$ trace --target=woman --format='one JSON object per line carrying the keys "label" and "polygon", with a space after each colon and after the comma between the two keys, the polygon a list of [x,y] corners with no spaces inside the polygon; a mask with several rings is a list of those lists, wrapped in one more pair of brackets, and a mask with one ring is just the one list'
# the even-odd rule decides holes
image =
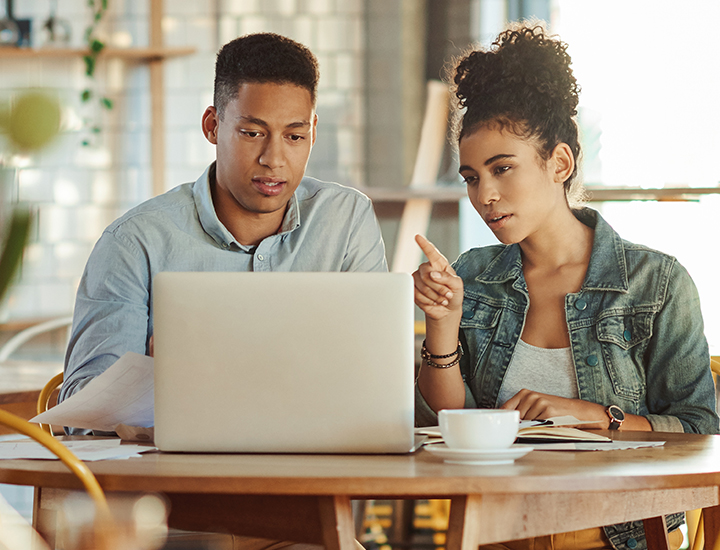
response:
{"label": "woman", "polygon": [[[453,79],[461,115],[457,127],[460,169],[471,203],[502,244],[473,249],[461,255],[453,266],[421,235],[416,239],[429,260],[414,273],[416,304],[425,312],[427,329],[416,393],[416,418],[419,425],[437,424],[436,412],[445,408],[491,408],[518,409],[522,419],[540,419],[567,414],[592,423],[587,426],[627,430],[718,433],[714,388],[697,292],[686,270],[668,255],[622,240],[596,211],[578,206],[575,181],[580,151],[575,117],[579,91],[564,43],[547,35],[541,27],[524,26],[502,33],[489,51],[474,51],[458,62]],[[645,548],[642,521],[511,543],[501,548]],[[682,522],[682,513],[667,517],[672,542],[677,548],[682,539],[677,528]]]}

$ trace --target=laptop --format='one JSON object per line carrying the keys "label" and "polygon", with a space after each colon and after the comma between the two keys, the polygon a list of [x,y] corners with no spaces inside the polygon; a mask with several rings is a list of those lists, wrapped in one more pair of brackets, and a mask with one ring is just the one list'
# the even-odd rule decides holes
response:
{"label": "laptop", "polygon": [[406,453],[414,448],[414,314],[412,277],[403,273],[160,272],[153,280],[155,444],[162,451],[197,452],[311,453]]}

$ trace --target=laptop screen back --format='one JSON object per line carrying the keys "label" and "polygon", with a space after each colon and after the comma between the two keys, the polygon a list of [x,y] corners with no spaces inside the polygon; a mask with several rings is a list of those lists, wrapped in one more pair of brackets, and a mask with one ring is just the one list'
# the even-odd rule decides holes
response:
{"label": "laptop screen back", "polygon": [[155,444],[164,451],[234,452],[318,452],[363,453],[407,452],[413,447],[414,401],[414,329],[413,283],[410,275],[395,273],[233,273],[211,272],[173,273],[159,273],[154,280],[155,390]]}

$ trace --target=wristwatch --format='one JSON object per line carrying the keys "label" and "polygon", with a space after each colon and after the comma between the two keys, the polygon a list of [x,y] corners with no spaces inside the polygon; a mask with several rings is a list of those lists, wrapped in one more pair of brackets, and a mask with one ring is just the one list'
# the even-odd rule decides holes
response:
{"label": "wristwatch", "polygon": [[610,419],[609,430],[618,430],[625,419],[625,414],[619,406],[615,405],[610,405],[606,410],[607,415]]}

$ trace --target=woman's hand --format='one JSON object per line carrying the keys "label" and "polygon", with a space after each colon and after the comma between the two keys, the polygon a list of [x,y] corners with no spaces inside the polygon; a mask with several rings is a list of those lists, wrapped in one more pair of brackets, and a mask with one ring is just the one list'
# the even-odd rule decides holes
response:
{"label": "woman's hand", "polygon": [[422,263],[413,275],[415,290],[415,302],[430,320],[441,320],[453,312],[458,312],[462,309],[463,293],[463,286],[462,279],[457,276],[447,259],[443,256],[431,242],[421,235],[416,235],[415,240],[428,258],[428,262]]}
{"label": "woman's hand", "polygon": [[607,428],[606,422],[610,422],[603,406],[586,401],[555,396],[525,389],[522,389],[500,407],[501,409],[518,410],[522,420],[548,419],[553,417],[570,415],[580,420],[601,421],[597,424],[588,424],[584,427],[602,429]]}

